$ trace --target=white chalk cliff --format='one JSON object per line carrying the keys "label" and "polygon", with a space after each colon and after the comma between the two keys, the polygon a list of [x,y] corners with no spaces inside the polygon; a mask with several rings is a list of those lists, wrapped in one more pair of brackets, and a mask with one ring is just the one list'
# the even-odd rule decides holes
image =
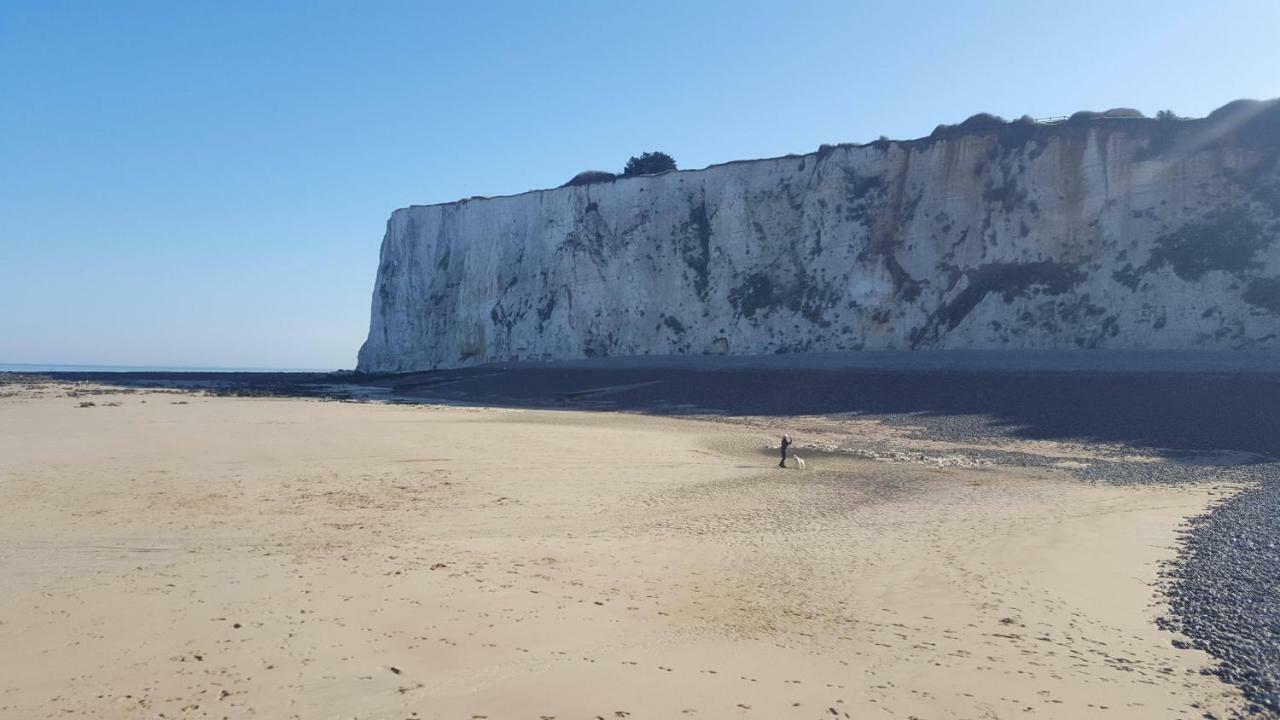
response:
{"label": "white chalk cliff", "polygon": [[611,355],[942,349],[1044,348],[1207,349],[1280,348],[1280,104],[1241,101],[1198,121],[1077,117],[1054,125],[975,118],[918,140],[826,147],[812,154],[729,163],[702,169],[396,210],[387,224],[373,296],[371,325],[357,365],[363,371],[405,371],[518,359],[556,359]]}

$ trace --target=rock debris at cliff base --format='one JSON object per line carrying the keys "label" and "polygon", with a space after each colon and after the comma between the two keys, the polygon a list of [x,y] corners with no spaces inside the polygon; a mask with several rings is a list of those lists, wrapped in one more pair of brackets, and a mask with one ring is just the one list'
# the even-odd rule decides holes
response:
{"label": "rock debris at cliff base", "polygon": [[1280,470],[1273,464],[1250,469],[1259,485],[1229,499],[1205,515],[1194,519],[1182,544],[1180,556],[1168,572],[1167,593],[1172,612],[1163,625],[1191,638],[1191,644],[1219,658],[1221,665],[1211,670],[1224,681],[1240,686],[1251,703],[1250,711],[1280,718]]}

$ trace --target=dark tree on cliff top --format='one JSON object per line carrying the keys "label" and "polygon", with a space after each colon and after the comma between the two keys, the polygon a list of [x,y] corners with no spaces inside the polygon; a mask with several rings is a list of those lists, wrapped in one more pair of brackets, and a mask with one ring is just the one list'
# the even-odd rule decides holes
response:
{"label": "dark tree on cliff top", "polygon": [[647,152],[638,157],[632,156],[626,164],[623,173],[625,177],[660,173],[677,169],[675,160],[671,156],[659,151]]}

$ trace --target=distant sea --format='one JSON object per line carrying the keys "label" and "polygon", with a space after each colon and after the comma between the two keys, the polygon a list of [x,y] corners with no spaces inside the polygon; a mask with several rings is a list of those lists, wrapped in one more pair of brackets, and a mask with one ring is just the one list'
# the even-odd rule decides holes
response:
{"label": "distant sea", "polygon": [[0,363],[0,372],[18,372],[22,373],[39,372],[203,372],[330,372],[330,369],[238,367],[197,367],[175,366],[146,366],[43,364]]}

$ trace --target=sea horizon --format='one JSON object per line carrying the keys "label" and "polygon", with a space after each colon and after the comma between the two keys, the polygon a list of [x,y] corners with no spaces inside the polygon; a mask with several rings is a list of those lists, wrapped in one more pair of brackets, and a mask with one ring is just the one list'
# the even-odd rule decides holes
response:
{"label": "sea horizon", "polygon": [[0,372],[183,372],[332,372],[336,369],[217,366],[178,366],[156,365],[105,365],[83,364],[29,363],[0,363]]}

